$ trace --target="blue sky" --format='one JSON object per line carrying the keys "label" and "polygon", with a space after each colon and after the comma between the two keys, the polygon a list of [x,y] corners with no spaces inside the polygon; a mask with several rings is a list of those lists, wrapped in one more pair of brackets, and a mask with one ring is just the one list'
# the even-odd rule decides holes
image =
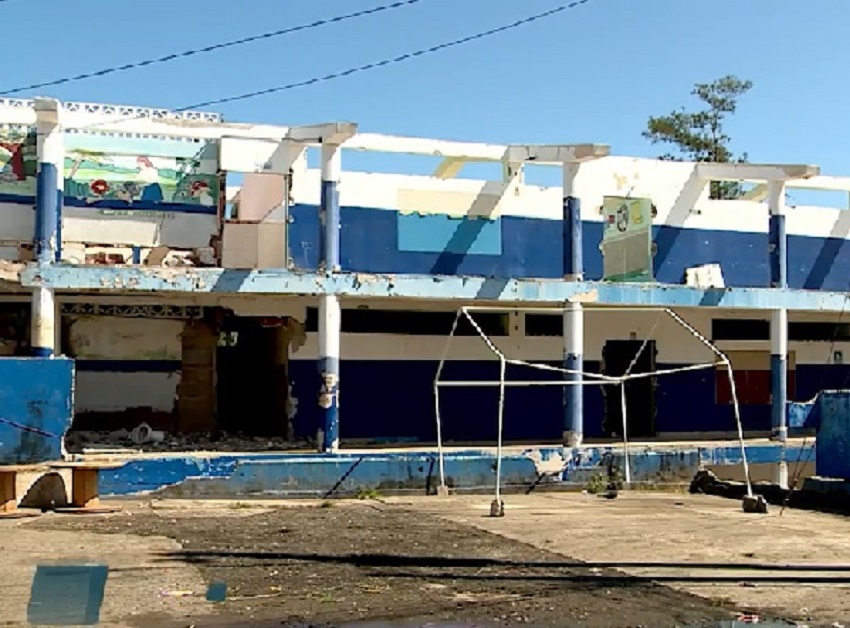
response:
{"label": "blue sky", "polygon": [[[692,84],[732,73],[755,82],[730,126],[736,149],[748,152],[752,161],[817,163],[829,174],[849,174],[850,123],[850,81],[846,80],[850,58],[850,0],[591,0],[586,5],[514,31],[412,61],[339,80],[215,108],[230,120],[288,124],[338,120],[354,120],[366,131],[494,142],[598,142],[611,144],[614,154],[653,156],[660,152],[640,137],[647,117],[689,103]],[[175,107],[304,79],[436,44],[560,5],[559,0],[424,0],[422,4],[207,55],[38,91],[61,99]],[[182,0],[147,0],[140,2],[105,0],[15,0],[0,5],[0,20],[6,25],[4,69],[0,74],[0,90],[271,30],[382,4],[384,0]]]}

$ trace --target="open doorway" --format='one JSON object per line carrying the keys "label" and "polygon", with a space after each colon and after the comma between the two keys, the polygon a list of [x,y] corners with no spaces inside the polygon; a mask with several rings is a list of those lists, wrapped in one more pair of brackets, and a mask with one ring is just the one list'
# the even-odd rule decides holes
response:
{"label": "open doorway", "polygon": [[288,389],[288,330],[285,319],[269,318],[226,316],[222,322],[217,351],[217,392],[219,428],[227,432],[254,436],[291,438],[291,431],[287,411]]}
{"label": "open doorway", "polygon": [[[629,439],[650,438],[656,436],[656,376],[629,380],[625,384],[627,429]],[[625,373],[644,344],[642,340],[607,340],[603,348],[602,357],[602,373],[612,376],[621,376]],[[622,437],[622,400],[619,386],[602,386],[602,390],[605,400],[604,407],[603,430],[608,437]],[[649,340],[631,369],[631,373],[648,373],[656,370],[657,347],[655,340]]]}

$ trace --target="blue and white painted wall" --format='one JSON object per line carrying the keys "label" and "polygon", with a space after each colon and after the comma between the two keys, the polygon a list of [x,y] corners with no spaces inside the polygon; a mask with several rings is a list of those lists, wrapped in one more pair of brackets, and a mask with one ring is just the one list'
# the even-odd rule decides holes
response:
{"label": "blue and white painted wall", "polygon": [[[521,177],[509,183],[463,179],[356,172],[347,168],[345,158],[340,192],[342,209],[342,267],[352,272],[479,275],[497,277],[557,278],[562,276],[562,201],[560,187],[545,188],[523,184]],[[769,286],[767,203],[746,200],[718,201],[708,199],[708,187],[700,185],[695,164],[609,156],[582,165],[576,180],[581,193],[585,278],[601,278],[602,201],[604,196],[650,197],[657,209],[654,226],[656,280],[666,283],[683,283],[686,269],[708,263],[720,264],[728,286]],[[849,282],[840,269],[850,261],[850,221],[840,208],[800,206],[789,208],[786,223],[789,240],[788,278],[791,288],[846,290]],[[318,257],[319,171],[305,167],[294,172],[288,241],[290,256],[296,268],[315,269]]]}
{"label": "blue and white painted wall", "polygon": [[[341,348],[340,428],[342,439],[434,441],[433,380],[449,334],[409,329],[392,333],[355,333],[346,322],[346,311],[370,308],[391,311],[447,311],[450,328],[452,305],[418,301],[405,303],[344,302]],[[658,377],[657,399],[657,435],[678,438],[699,434],[731,434],[735,428],[724,371],[712,368]],[[585,370],[598,373],[605,341],[651,338],[657,340],[657,368],[675,368],[715,361],[712,352],[664,313],[588,309],[585,318]],[[715,341],[733,362],[745,427],[751,435],[770,431],[770,343],[767,337]],[[850,379],[850,365],[844,365],[844,356],[850,357],[850,336],[832,343],[830,338],[789,342],[790,398],[809,399],[824,387],[838,387]],[[506,438],[516,440],[559,441],[563,431],[562,390],[557,386],[509,388],[506,397]],[[458,442],[494,441],[498,392],[492,388],[451,388],[441,392],[444,438]],[[312,435],[319,419],[316,401],[318,334],[308,325],[304,346],[292,348],[289,371],[299,408],[294,422],[297,434]],[[512,358],[562,365],[563,338],[541,335],[521,313],[506,313],[505,335],[491,335],[493,343]],[[450,344],[445,379],[498,381],[498,360],[477,336],[458,336]],[[705,337],[712,337],[712,319],[722,319],[743,330],[742,318],[761,322],[767,329],[769,314],[751,311],[735,312],[703,309],[680,312]],[[585,436],[591,439],[602,436],[603,399],[598,387],[584,387]],[[791,313],[791,325],[812,323],[834,329],[838,316]],[[551,379],[554,375],[517,367],[508,371],[508,379]],[[546,329],[560,328],[558,315]],[[745,329],[737,337],[746,338]]]}

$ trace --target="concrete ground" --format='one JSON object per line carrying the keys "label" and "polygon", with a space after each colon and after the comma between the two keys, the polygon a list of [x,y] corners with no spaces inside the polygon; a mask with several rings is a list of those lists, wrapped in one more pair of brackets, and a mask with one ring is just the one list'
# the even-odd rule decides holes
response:
{"label": "concrete ground", "polygon": [[[675,590],[695,594],[709,601],[706,607],[751,609],[818,627],[850,620],[850,518],[804,511],[786,511],[781,516],[775,507],[768,515],[743,514],[739,502],[714,497],[654,492],[633,492],[608,501],[584,494],[558,493],[506,496],[506,517],[489,518],[490,498],[483,496],[403,498],[382,498],[378,501],[335,501],[333,509],[320,509],[314,502],[250,501],[151,501],[138,499],[117,501],[125,512],[108,516],[46,515],[28,520],[0,521],[0,551],[5,558],[0,625],[18,625],[24,620],[35,564],[70,562],[106,562],[111,568],[102,615],[105,625],[131,625],[157,617],[171,620],[209,618],[218,610],[203,600],[206,581],[201,566],[179,558],[177,550],[196,547],[212,529],[223,530],[221,538],[207,541],[219,548],[238,547],[249,532],[259,545],[289,552],[317,547],[308,533],[299,547],[295,520],[288,522],[286,514],[270,520],[263,513],[310,508],[313,512],[305,530],[321,538],[332,519],[340,519],[349,534],[367,532],[375,547],[399,545],[429,549],[428,535],[434,535],[431,550],[437,551],[437,540],[452,530],[481,530],[495,535],[491,540],[483,538],[463,555],[483,552],[485,547],[513,546],[511,557],[543,552],[589,563],[589,574],[610,573],[610,567],[637,578],[657,581]],[[523,586],[554,592],[569,588],[568,579],[559,585],[564,567],[540,568],[527,583],[528,573],[494,572],[492,581],[475,585],[505,592]],[[301,562],[297,572],[291,557],[280,559],[280,571],[292,571],[293,583],[317,573],[320,567]],[[420,525],[414,542],[401,541],[404,527]],[[384,513],[398,513],[386,530],[380,528],[383,515],[367,505],[372,504]],[[269,545],[270,531],[283,531],[281,520],[293,530]],[[374,517],[352,527],[355,511],[374,512]],[[263,561],[259,581],[268,590],[269,565]],[[363,550],[363,540],[353,540],[345,551]],[[445,524],[422,527],[417,521],[440,520]],[[177,597],[182,590],[196,593],[190,597]],[[604,587],[594,594],[604,602]],[[328,606],[330,600],[320,600],[319,608]]]}
{"label": "concrete ground", "polygon": [[209,608],[199,600],[191,598],[181,599],[162,595],[163,591],[203,590],[205,585],[196,569],[179,561],[161,560],[161,553],[177,550],[181,546],[171,539],[151,537],[144,538],[122,534],[103,535],[72,530],[52,530],[47,532],[30,528],[29,524],[38,519],[61,519],[57,514],[37,518],[0,521],[0,553],[4,558],[2,569],[2,585],[3,601],[0,605],[0,625],[14,626],[26,625],[27,608],[36,565],[73,564],[106,564],[110,567],[101,614],[102,626],[127,626],[126,618],[136,615],[149,614],[173,617],[188,614],[209,614]]}
{"label": "concrete ground", "polygon": [[461,525],[470,525],[501,536],[605,568],[610,566],[631,575],[660,580],[667,586],[740,608],[753,608],[817,626],[850,621],[850,517],[804,511],[773,508],[767,515],[744,514],[739,502],[716,497],[697,495],[638,492],[621,494],[613,501],[582,494],[556,493],[522,496],[506,496],[506,517],[490,518],[488,501],[479,497],[456,497],[415,500],[391,499],[387,502],[435,514]]}

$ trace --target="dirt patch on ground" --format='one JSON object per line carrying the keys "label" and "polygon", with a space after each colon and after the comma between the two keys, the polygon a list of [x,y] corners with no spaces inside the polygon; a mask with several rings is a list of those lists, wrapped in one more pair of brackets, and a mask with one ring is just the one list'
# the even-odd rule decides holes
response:
{"label": "dirt patch on ground", "polygon": [[[217,618],[194,616],[191,611],[172,625],[243,625],[249,620],[308,625],[334,625],[367,620],[466,621],[479,625],[636,626],[678,626],[732,618],[732,610],[703,599],[613,571],[587,567],[562,556],[436,516],[374,501],[362,502],[334,502],[332,506],[265,508],[246,503],[193,508],[134,508],[130,514],[79,518],[53,517],[27,523],[28,530],[56,530],[174,538],[182,549],[158,552],[154,559],[198,567],[203,580],[222,579],[228,583],[228,601],[218,606]],[[137,625],[163,625],[162,615],[134,619]],[[568,535],[569,521],[562,522]]]}

